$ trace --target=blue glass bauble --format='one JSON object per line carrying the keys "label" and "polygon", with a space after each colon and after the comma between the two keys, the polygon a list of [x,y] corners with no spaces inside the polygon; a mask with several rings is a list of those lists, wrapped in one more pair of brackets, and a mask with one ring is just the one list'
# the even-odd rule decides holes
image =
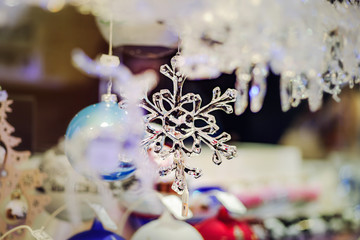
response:
{"label": "blue glass bauble", "polygon": [[122,155],[122,150],[126,141],[124,121],[126,115],[126,111],[120,108],[117,103],[116,97],[111,98],[112,95],[104,95],[108,97],[101,102],[87,107],[80,111],[71,121],[67,129],[65,139],[65,152],[75,170],[84,175],[88,176],[92,176],[96,175],[101,177],[105,180],[113,181],[127,178],[134,174],[135,168],[132,164],[123,161],[127,157]]}
{"label": "blue glass bauble", "polygon": [[101,127],[105,129],[122,123],[124,120],[126,113],[127,112],[119,107],[116,101],[104,101],[94,104],[83,109],[77,114],[75,116],[71,121],[67,129],[66,134],[66,139],[72,139],[73,135],[82,131],[94,131],[95,128]]}
{"label": "blue glass bauble", "polygon": [[124,238],[116,234],[111,232],[104,229],[101,223],[96,219],[95,219],[91,229],[87,231],[77,234],[68,239],[69,240],[125,240]]}

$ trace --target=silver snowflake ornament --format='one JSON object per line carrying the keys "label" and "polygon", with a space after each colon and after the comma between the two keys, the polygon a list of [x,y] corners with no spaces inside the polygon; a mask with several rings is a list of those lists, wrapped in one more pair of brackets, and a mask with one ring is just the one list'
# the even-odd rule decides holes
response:
{"label": "silver snowflake ornament", "polygon": [[[154,152],[165,158],[172,153],[174,157],[173,164],[160,170],[160,175],[164,176],[175,170],[175,179],[172,189],[181,195],[186,187],[185,174],[186,173],[197,178],[201,176],[201,170],[196,168],[190,168],[185,163],[184,154],[190,157],[193,154],[200,154],[201,150],[201,142],[203,142],[211,148],[214,152],[212,159],[215,164],[219,165],[222,161],[221,154],[227,159],[232,159],[236,153],[236,147],[224,144],[231,139],[229,134],[224,132],[216,137],[212,137],[219,129],[214,116],[209,113],[218,110],[222,110],[229,114],[233,112],[233,108],[229,103],[234,102],[236,98],[236,89],[228,89],[221,96],[221,90],[217,86],[213,91],[213,96],[210,103],[202,107],[201,106],[202,101],[200,95],[192,93],[182,94],[183,84],[187,77],[178,70],[181,56],[177,55],[171,59],[171,68],[167,65],[162,65],[159,71],[173,81],[173,94],[167,89],[161,90],[153,95],[152,103],[146,96],[141,103],[141,107],[149,112],[145,117],[146,129],[150,136],[143,140],[143,145],[147,147],[154,144]],[[160,131],[154,128],[149,124],[157,120],[161,120],[162,125]],[[173,143],[170,149],[163,148],[166,138],[171,139]],[[184,143],[184,139],[193,138],[192,147],[186,147]],[[195,124],[196,120],[203,123],[201,127]]]}

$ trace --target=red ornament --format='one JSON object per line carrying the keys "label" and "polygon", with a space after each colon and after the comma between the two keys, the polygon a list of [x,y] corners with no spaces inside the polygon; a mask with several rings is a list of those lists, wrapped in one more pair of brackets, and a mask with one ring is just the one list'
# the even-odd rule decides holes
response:
{"label": "red ornament", "polygon": [[231,217],[226,209],[223,206],[219,211],[218,215],[215,217],[205,221],[195,226],[195,227],[201,234],[204,240],[256,240],[258,239],[249,225],[249,224],[244,221],[235,220]]}

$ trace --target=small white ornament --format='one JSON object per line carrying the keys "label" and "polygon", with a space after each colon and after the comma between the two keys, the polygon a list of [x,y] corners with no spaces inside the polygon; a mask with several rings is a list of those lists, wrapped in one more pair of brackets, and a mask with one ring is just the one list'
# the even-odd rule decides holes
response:
{"label": "small white ornament", "polygon": [[194,240],[203,240],[203,238],[197,230],[189,224],[185,222],[179,220],[175,220],[166,210],[163,215],[157,220],[151,222],[145,225],[136,232],[131,239],[134,240],[140,240],[144,239],[151,240],[166,240],[170,239],[175,240],[189,239]]}

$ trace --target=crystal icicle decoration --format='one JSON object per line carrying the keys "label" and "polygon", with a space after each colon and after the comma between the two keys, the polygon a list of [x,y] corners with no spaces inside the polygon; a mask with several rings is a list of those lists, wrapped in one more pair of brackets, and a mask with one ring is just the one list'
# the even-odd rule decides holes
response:
{"label": "crystal icicle decoration", "polygon": [[247,72],[239,68],[239,69],[236,70],[236,81],[235,86],[238,91],[236,100],[235,105],[235,114],[238,115],[242,114],[246,109],[248,105],[248,86],[251,79],[251,75]]}
{"label": "crystal icicle decoration", "polygon": [[294,72],[290,71],[286,71],[281,74],[280,83],[280,91],[281,103],[282,111],[286,112],[287,111],[292,107],[296,107],[300,104],[301,100],[308,98],[308,93],[307,88],[309,84],[309,80],[307,78],[305,74],[296,75]]}
{"label": "crystal icicle decoration", "polygon": [[294,77],[295,77],[295,73],[294,73],[290,71],[287,71],[281,74],[280,85],[280,91],[281,105],[282,111],[286,112],[287,111],[290,109],[290,105],[292,97],[293,87],[292,89],[291,82]]}
{"label": "crystal icicle decoration", "polygon": [[342,86],[349,81],[351,77],[344,69],[344,64],[342,58],[343,42],[339,35],[337,29],[329,33],[326,37],[327,41],[326,42],[328,50],[326,58],[327,58],[328,65],[326,71],[322,75],[321,86],[325,92],[332,94],[334,100],[339,101],[341,99],[337,96],[340,94]]}
{"label": "crystal icicle decoration", "polygon": [[268,70],[266,64],[256,64],[253,69],[252,71],[253,77],[253,81],[252,86],[249,92],[250,98],[251,99],[250,108],[252,112],[257,112],[261,110],[266,92],[266,78],[268,74]]}
{"label": "crystal icicle decoration", "polygon": [[[201,107],[202,100],[199,94],[190,93],[183,95],[182,89],[186,76],[178,71],[180,56],[176,54],[171,61],[171,67],[167,65],[162,65],[159,71],[173,81],[173,93],[166,89],[161,90],[153,95],[152,103],[146,96],[141,102],[140,106],[149,112],[145,117],[145,121],[149,137],[143,140],[143,145],[147,147],[152,144],[156,144],[154,148],[156,153],[163,157],[173,154],[174,158],[172,165],[168,167],[160,169],[159,173],[162,177],[175,170],[175,180],[171,188],[179,194],[183,194],[186,187],[185,173],[196,178],[201,177],[201,170],[196,168],[190,168],[185,163],[185,156],[189,157],[193,154],[200,154],[202,141],[214,151],[213,160],[214,164],[219,164],[223,161],[221,155],[228,159],[232,159],[236,153],[236,147],[224,143],[230,140],[230,135],[224,132],[216,137],[210,136],[216,133],[219,128],[216,124],[215,116],[209,114],[216,110],[222,110],[229,114],[233,112],[232,106],[228,104],[234,102],[237,94],[235,89],[227,89],[224,94],[221,94],[220,88],[216,87],[213,91],[212,101],[208,104]],[[150,126],[150,123],[156,120],[161,120],[162,126],[160,130],[156,130]],[[170,150],[163,149],[165,137],[171,139],[173,143]],[[184,140],[192,137],[193,143],[190,149],[184,145]],[[194,126],[197,120],[205,122],[205,126],[200,127]],[[164,102],[171,106],[170,110],[165,109]],[[191,105],[191,110],[185,109],[184,104]]]}
{"label": "crystal icicle decoration", "polygon": [[314,71],[310,71],[306,74],[295,74],[295,72],[290,71],[286,71],[281,74],[280,83],[280,87],[281,107],[284,112],[288,111],[292,107],[297,107],[303,99],[308,99],[309,109],[314,112],[318,110],[321,107],[323,94],[321,86],[321,79]]}
{"label": "crystal icicle decoration", "polygon": [[[242,114],[246,109],[248,105],[248,94],[250,97],[250,108],[252,112],[257,112],[261,110],[266,92],[266,78],[268,74],[268,68],[266,64],[262,63],[257,63],[253,67],[246,69],[238,68],[236,71],[236,80],[237,98],[235,104],[235,114],[238,115]],[[251,88],[248,87],[251,82]]]}
{"label": "crystal icicle decoration", "polygon": [[319,83],[320,83],[321,79],[315,72],[311,72],[306,76],[308,76],[309,82],[309,90],[308,101],[310,110],[313,112],[317,111],[322,105],[323,92]]}

